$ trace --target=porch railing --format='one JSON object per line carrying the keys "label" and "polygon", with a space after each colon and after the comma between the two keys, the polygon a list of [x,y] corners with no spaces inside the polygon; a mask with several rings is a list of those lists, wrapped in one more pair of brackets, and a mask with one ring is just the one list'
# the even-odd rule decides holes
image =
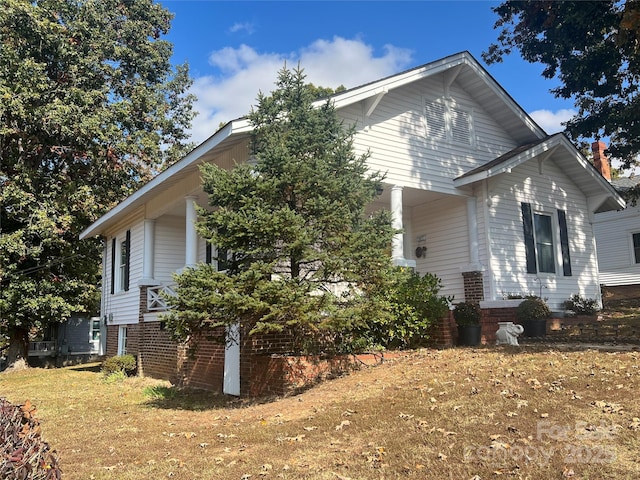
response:
{"label": "porch railing", "polygon": [[169,307],[164,296],[177,296],[174,290],[175,284],[164,285],[149,287],[147,289],[147,310],[150,312],[165,311],[169,309]]}
{"label": "porch railing", "polygon": [[36,341],[32,342],[29,342],[28,356],[44,356],[53,355],[56,353],[57,349],[56,341]]}

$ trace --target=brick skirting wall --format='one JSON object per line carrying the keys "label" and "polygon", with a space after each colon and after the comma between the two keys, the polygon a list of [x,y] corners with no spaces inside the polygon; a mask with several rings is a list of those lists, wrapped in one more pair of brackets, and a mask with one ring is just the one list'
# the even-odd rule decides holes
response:
{"label": "brick skirting wall", "polygon": [[140,375],[160,379],[167,380],[175,384],[178,380],[178,344],[170,339],[168,331],[163,328],[164,323],[159,321],[151,321],[138,324],[141,332],[141,341],[138,361],[139,371]]}
{"label": "brick skirting wall", "polygon": [[[517,307],[502,307],[500,308],[487,308],[481,309],[481,340],[482,344],[495,344],[498,327],[498,322],[511,322],[518,323],[516,319],[516,313]],[[432,338],[434,346],[443,347],[450,347],[456,345],[457,339],[457,327],[453,318],[453,312],[450,311],[448,316],[444,317],[438,322],[432,326]]]}
{"label": "brick skirting wall", "polygon": [[129,324],[125,325],[109,324],[107,327],[107,338],[106,357],[117,356],[119,326],[127,326],[127,353],[135,356],[139,356],[139,324]]}
{"label": "brick skirting wall", "polygon": [[453,316],[453,312],[449,310],[446,315],[433,324],[429,329],[429,337],[430,335],[429,343],[437,347],[449,347],[456,344],[457,336],[457,328]]}
{"label": "brick skirting wall", "polygon": [[106,352],[106,356],[108,357],[117,356],[118,338],[118,325],[107,325],[107,329]]}
{"label": "brick skirting wall", "polygon": [[258,396],[273,395],[280,396],[295,392],[315,384],[322,380],[340,375],[367,366],[371,366],[380,364],[387,360],[403,356],[403,352],[388,352],[377,354],[343,355],[326,358],[315,356],[259,355],[253,356],[254,366],[252,370],[252,376],[243,390],[243,396]]}
{"label": "brick skirting wall", "polygon": [[178,384],[184,386],[222,392],[223,390],[225,345],[220,341],[214,340],[216,336],[221,338],[224,329],[220,328],[207,334],[203,334],[193,339],[189,345],[183,345],[178,348],[177,366]]}
{"label": "brick skirting wall", "polygon": [[499,322],[511,322],[518,323],[516,319],[516,313],[517,307],[508,307],[506,308],[494,308],[482,309],[481,326],[481,340],[482,344],[495,344],[496,340],[496,334]]}

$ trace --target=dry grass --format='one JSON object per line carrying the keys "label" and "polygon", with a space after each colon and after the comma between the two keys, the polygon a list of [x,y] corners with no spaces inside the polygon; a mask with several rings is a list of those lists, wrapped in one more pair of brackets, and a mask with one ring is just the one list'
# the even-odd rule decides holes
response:
{"label": "dry grass", "polygon": [[638,461],[640,418],[637,396],[640,389],[640,355],[636,352],[561,351],[537,346],[518,349],[489,348],[415,351],[400,359],[319,385],[300,395],[264,403],[231,400],[215,394],[180,392],[161,382],[137,378],[114,384],[104,384],[100,374],[90,368],[36,369],[0,375],[0,392],[16,404],[29,399],[38,407],[45,439],[59,452],[65,479],[264,479],[359,479],[382,478],[484,479],[498,477],[521,478],[640,479],[640,465]]}

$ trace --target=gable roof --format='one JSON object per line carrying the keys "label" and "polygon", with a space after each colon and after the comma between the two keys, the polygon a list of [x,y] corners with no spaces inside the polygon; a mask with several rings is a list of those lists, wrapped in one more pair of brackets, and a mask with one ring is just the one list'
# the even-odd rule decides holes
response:
{"label": "gable roof", "polygon": [[[463,51],[391,76],[356,87],[333,95],[329,97],[337,110],[364,100],[367,112],[373,111],[379,101],[387,92],[434,75],[442,74],[444,82],[451,84],[454,80],[466,90],[473,92],[474,99],[518,142],[527,143],[546,138],[545,133],[479,63],[468,51]],[[249,136],[252,128],[245,116],[228,123],[179,161],[158,175],[97,220],[80,234],[80,239],[86,238],[101,234],[123,216],[131,213],[160,191],[192,173],[203,163],[228,146]],[[324,103],[327,99],[316,101],[317,106]]]}
{"label": "gable roof", "polygon": [[376,102],[376,97],[381,97],[389,91],[437,74],[444,74],[444,82],[451,84],[454,80],[466,90],[473,93],[474,100],[519,143],[529,142],[537,139],[544,138],[546,134],[474,57],[469,51],[463,51],[432,62],[428,63],[382,79],[371,82],[336,94],[330,97],[337,109],[365,100]]}
{"label": "gable roof", "polygon": [[184,178],[199,168],[200,164],[204,163],[218,151],[229,146],[235,141],[240,141],[250,134],[251,128],[247,120],[242,118],[228,123],[179,161],[160,173],[150,181],[137,190],[93,223],[80,234],[79,238],[83,239],[102,234],[104,230],[117,222],[120,215],[125,215],[134,211],[152,197],[161,189],[165,189]]}
{"label": "gable roof", "polygon": [[625,202],[616,190],[576,148],[563,133],[557,133],[534,142],[520,146],[479,167],[473,169],[454,179],[454,186],[461,187],[505,173],[510,173],[512,169],[534,158],[542,162],[552,158],[587,197],[598,198],[598,203],[594,208],[595,213],[603,211],[624,208]]}

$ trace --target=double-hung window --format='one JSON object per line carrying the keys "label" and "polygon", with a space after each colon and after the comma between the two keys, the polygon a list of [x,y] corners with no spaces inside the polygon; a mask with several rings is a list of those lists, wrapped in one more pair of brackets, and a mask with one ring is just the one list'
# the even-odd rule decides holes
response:
{"label": "double-hung window", "polygon": [[131,233],[128,229],[123,238],[113,238],[111,244],[111,294],[129,290],[130,265],[131,249]]}
{"label": "double-hung window", "polygon": [[562,264],[562,273],[566,276],[572,276],[566,212],[558,208],[554,214],[541,211],[534,212],[529,203],[522,203],[521,207],[523,223],[527,273],[536,274],[540,273],[551,274],[557,273],[557,266]]}
{"label": "double-hung window", "polygon": [[556,273],[554,245],[553,238],[552,219],[551,215],[534,213],[534,232],[536,247],[536,254],[538,267],[538,271],[544,273]]}
{"label": "double-hung window", "polygon": [[125,355],[127,352],[127,336],[128,332],[127,330],[127,326],[119,326],[118,331],[118,346],[117,355]]}
{"label": "double-hung window", "polygon": [[206,260],[205,260],[207,264],[213,264],[215,259],[216,270],[222,272],[228,270],[229,266],[229,255],[228,251],[215,248],[215,253],[214,251],[214,247],[211,243],[207,242],[206,245]]}
{"label": "double-hung window", "polygon": [[128,238],[120,242],[120,250],[119,273],[119,284],[122,290],[128,290],[128,285],[125,289],[125,285],[127,282],[128,273],[129,251],[129,243]]}
{"label": "double-hung window", "polygon": [[633,257],[636,264],[640,264],[640,233],[633,233],[632,236],[633,247],[634,257]]}

